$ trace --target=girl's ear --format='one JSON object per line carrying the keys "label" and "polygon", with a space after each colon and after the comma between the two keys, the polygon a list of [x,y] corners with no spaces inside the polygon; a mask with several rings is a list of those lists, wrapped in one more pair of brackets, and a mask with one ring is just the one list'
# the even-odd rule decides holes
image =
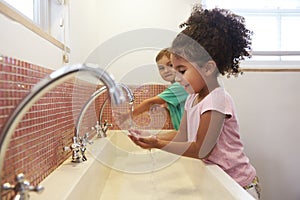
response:
{"label": "girl's ear", "polygon": [[205,69],[205,75],[207,76],[211,76],[213,73],[214,75],[217,69],[216,63],[213,61],[211,60],[207,62],[204,67]]}

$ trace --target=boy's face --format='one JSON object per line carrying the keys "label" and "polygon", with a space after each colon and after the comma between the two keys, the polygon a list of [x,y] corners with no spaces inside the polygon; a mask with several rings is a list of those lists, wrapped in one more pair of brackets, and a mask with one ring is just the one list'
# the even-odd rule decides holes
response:
{"label": "boy's face", "polygon": [[173,70],[171,61],[167,56],[163,56],[157,63],[158,69],[161,76],[164,80],[170,82],[174,82],[175,80],[175,71]]}

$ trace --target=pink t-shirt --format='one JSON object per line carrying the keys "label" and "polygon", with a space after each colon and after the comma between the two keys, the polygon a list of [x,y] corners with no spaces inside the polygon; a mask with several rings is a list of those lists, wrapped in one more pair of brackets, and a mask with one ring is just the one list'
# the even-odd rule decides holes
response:
{"label": "pink t-shirt", "polygon": [[250,164],[247,156],[245,155],[243,145],[240,139],[238,122],[235,110],[234,103],[231,97],[224,89],[225,88],[218,87],[211,92],[200,102],[198,104],[193,106],[194,99],[196,98],[197,94],[193,94],[189,95],[186,101],[185,105],[185,109],[187,113],[187,117],[188,125],[187,123],[188,141],[190,142],[195,141],[196,136],[200,121],[200,115],[209,110],[214,110],[222,113],[228,116],[226,118],[220,134],[217,140],[216,144],[208,157],[202,160],[208,164],[216,164],[222,168],[222,169],[242,186],[249,185],[256,175],[256,171],[254,167]]}

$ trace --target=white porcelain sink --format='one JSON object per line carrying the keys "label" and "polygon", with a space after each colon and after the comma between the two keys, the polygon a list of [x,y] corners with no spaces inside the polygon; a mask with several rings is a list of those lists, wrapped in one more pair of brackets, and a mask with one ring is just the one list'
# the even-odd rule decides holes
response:
{"label": "white porcelain sink", "polygon": [[157,150],[151,152],[140,148],[133,144],[122,131],[109,131],[109,138],[96,139],[93,144],[87,147],[89,151],[87,155],[88,161],[75,164],[71,163],[71,159],[66,161],[56,170],[45,179],[41,184],[45,187],[45,191],[41,194],[30,193],[32,199],[41,199],[46,200],[61,199],[80,200],[84,199],[91,200],[140,200],[172,199],[199,200],[203,199],[212,200],[242,200],[254,199],[248,193],[216,165],[206,165],[200,160],[182,157]]}

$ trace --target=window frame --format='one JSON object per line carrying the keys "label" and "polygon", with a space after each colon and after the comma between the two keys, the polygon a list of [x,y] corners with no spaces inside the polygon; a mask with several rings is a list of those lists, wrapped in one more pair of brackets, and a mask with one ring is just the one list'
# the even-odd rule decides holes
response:
{"label": "window frame", "polygon": [[[264,51],[260,50],[253,50],[251,53],[253,57],[273,57],[278,60],[267,60],[269,59],[263,60],[247,59],[241,62],[240,71],[258,71],[265,72],[269,71],[274,72],[280,71],[281,72],[285,71],[290,72],[300,72],[300,50],[279,50],[281,51],[273,50],[268,50]],[[257,16],[275,16],[282,17],[286,15],[291,15],[296,14],[294,15],[300,16],[300,8],[290,9],[271,9],[273,8],[265,9],[243,9],[236,8],[232,9],[229,9],[233,12],[239,15],[244,16],[247,21],[247,17],[252,15]],[[290,56],[297,56],[297,60],[284,60],[283,58]],[[206,8],[205,1],[203,7]],[[278,27],[279,29],[282,27]],[[259,68],[256,67],[259,66]]]}
{"label": "window frame", "polygon": [[[58,40],[42,29],[39,25],[43,26],[41,27],[50,26],[44,21],[40,21],[38,26],[36,23],[35,23],[30,19],[20,12],[7,3],[3,1],[0,1],[0,13],[23,25],[25,27],[33,32],[51,43],[60,49],[69,53],[70,53],[70,48],[68,47],[63,43]],[[40,12],[44,12],[44,10],[40,10]],[[40,6],[37,4],[35,4],[35,6]]]}
{"label": "window frame", "polygon": [[[300,57],[300,51],[288,50],[283,50],[279,51],[275,50],[274,51],[270,50],[264,51],[257,50],[252,51],[252,56],[267,57],[271,57],[275,56],[279,60],[275,61],[269,60],[246,60],[241,63],[241,71],[253,71],[251,70],[260,71],[269,71],[278,72],[276,71],[284,72],[282,71],[293,72],[291,71],[300,72],[300,59],[295,61],[289,60],[282,60],[283,57],[290,56],[296,56]],[[270,16],[275,16],[280,18],[287,14],[296,14],[300,16],[300,9],[244,9],[232,9],[232,11],[236,13],[246,17],[252,15]],[[255,68],[256,66],[260,66],[260,68]],[[279,29],[282,27],[278,27]]]}

